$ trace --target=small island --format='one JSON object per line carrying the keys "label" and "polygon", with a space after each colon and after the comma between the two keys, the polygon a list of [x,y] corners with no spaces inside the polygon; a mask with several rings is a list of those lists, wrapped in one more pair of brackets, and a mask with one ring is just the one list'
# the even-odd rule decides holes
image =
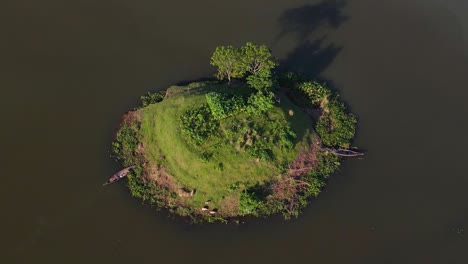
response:
{"label": "small island", "polygon": [[354,136],[357,121],[333,92],[323,84],[312,80],[307,80],[292,72],[276,72],[277,61],[266,46],[247,43],[239,48],[228,46],[217,47],[211,58],[211,64],[217,68],[216,80],[190,83],[184,86],[173,86],[161,92],[149,93],[141,98],[142,102],[140,107],[124,115],[112,146],[115,157],[125,167],[135,166],[128,176],[128,185],[132,195],[160,208],[168,209],[172,214],[186,217],[194,222],[236,220],[245,217],[264,217],[274,214],[281,214],[287,219],[298,216],[311,197],[317,197],[326,183],[328,177],[340,166],[340,155],[354,154],[350,149],[350,142]]}

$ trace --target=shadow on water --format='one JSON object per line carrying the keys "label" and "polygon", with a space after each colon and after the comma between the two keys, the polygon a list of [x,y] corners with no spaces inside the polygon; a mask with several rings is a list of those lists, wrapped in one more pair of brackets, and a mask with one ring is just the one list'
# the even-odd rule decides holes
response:
{"label": "shadow on water", "polygon": [[337,28],[349,18],[343,14],[342,10],[346,5],[346,0],[324,0],[316,5],[306,5],[288,10],[283,13],[279,19],[280,24],[282,29],[281,32],[277,38],[278,39],[287,34],[294,33],[301,42],[305,41],[322,26],[327,26],[333,28]]}
{"label": "shadow on water", "polygon": [[343,9],[346,5],[346,1],[342,0],[324,0],[316,5],[306,5],[288,10],[283,13],[278,20],[281,30],[279,34],[276,38],[275,43],[287,36],[292,35],[297,40],[297,45],[285,58],[281,60],[279,70],[283,71],[287,70],[296,72],[308,78],[326,81],[320,75],[333,61],[341,50],[342,47],[331,43],[327,43],[327,32],[331,29],[336,29],[350,18],[343,13]]}
{"label": "shadow on water", "polygon": [[330,81],[324,79],[320,74],[331,64],[342,48],[333,44],[329,44],[324,47],[323,43],[324,39],[319,39],[312,42],[308,41],[302,43],[293,50],[285,59],[281,61],[281,65],[280,70],[288,69],[288,71],[292,71],[311,79],[315,79],[329,83]]}

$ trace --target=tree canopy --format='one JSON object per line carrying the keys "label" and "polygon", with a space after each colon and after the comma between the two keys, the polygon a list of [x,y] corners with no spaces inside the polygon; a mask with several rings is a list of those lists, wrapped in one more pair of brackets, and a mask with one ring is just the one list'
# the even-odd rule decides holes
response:
{"label": "tree canopy", "polygon": [[244,46],[240,48],[241,52],[241,57],[242,63],[248,72],[252,74],[256,74],[260,72],[266,73],[271,71],[276,65],[275,59],[273,57],[269,49],[266,45],[262,45],[258,46],[248,41]]}
{"label": "tree canopy", "polygon": [[220,46],[216,48],[211,58],[211,65],[218,67],[217,78],[221,80],[226,79],[230,82],[232,78],[244,78],[247,74],[247,80],[250,85],[258,90],[270,87],[272,85],[267,81],[271,79],[271,71],[277,64],[268,47],[264,45],[256,45],[248,41],[244,46],[237,48],[230,46]]}
{"label": "tree canopy", "polygon": [[230,82],[232,78],[239,78],[243,76],[245,72],[245,68],[243,66],[240,62],[240,54],[239,49],[235,48],[232,46],[218,46],[215,50],[211,58],[210,64],[218,68],[217,77],[218,79],[222,80],[226,78]]}

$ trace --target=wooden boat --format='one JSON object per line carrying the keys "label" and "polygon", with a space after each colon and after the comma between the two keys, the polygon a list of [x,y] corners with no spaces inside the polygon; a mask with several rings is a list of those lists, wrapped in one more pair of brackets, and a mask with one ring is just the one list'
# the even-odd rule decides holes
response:
{"label": "wooden boat", "polygon": [[119,180],[128,175],[127,174],[136,166],[132,166],[128,167],[119,171],[113,175],[113,176],[109,178],[109,180],[104,183],[103,186],[113,183]]}
{"label": "wooden boat", "polygon": [[323,148],[323,150],[333,153],[339,156],[351,157],[356,156],[363,156],[364,154],[364,153],[347,149],[339,149],[327,148]]}

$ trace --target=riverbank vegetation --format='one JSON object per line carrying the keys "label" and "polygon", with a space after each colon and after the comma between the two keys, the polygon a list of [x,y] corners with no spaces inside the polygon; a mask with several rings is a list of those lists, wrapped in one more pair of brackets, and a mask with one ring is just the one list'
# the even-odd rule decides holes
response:
{"label": "riverbank vegetation", "polygon": [[340,166],[340,159],[332,153],[324,151],[322,147],[348,148],[355,131],[356,119],[327,87],[317,82],[304,80],[292,73],[279,74],[272,72],[277,63],[267,47],[249,43],[239,48],[228,46],[215,48],[210,64],[217,67],[217,81],[198,82],[183,86],[172,86],[163,93],[148,94],[142,97],[141,107],[125,114],[112,146],[116,158],[125,166],[136,165],[136,169],[128,176],[128,184],[132,195],[175,214],[188,217],[194,221],[221,221],[250,216],[266,216],[279,213],[288,218],[297,216],[311,197],[317,197],[329,176]]}

